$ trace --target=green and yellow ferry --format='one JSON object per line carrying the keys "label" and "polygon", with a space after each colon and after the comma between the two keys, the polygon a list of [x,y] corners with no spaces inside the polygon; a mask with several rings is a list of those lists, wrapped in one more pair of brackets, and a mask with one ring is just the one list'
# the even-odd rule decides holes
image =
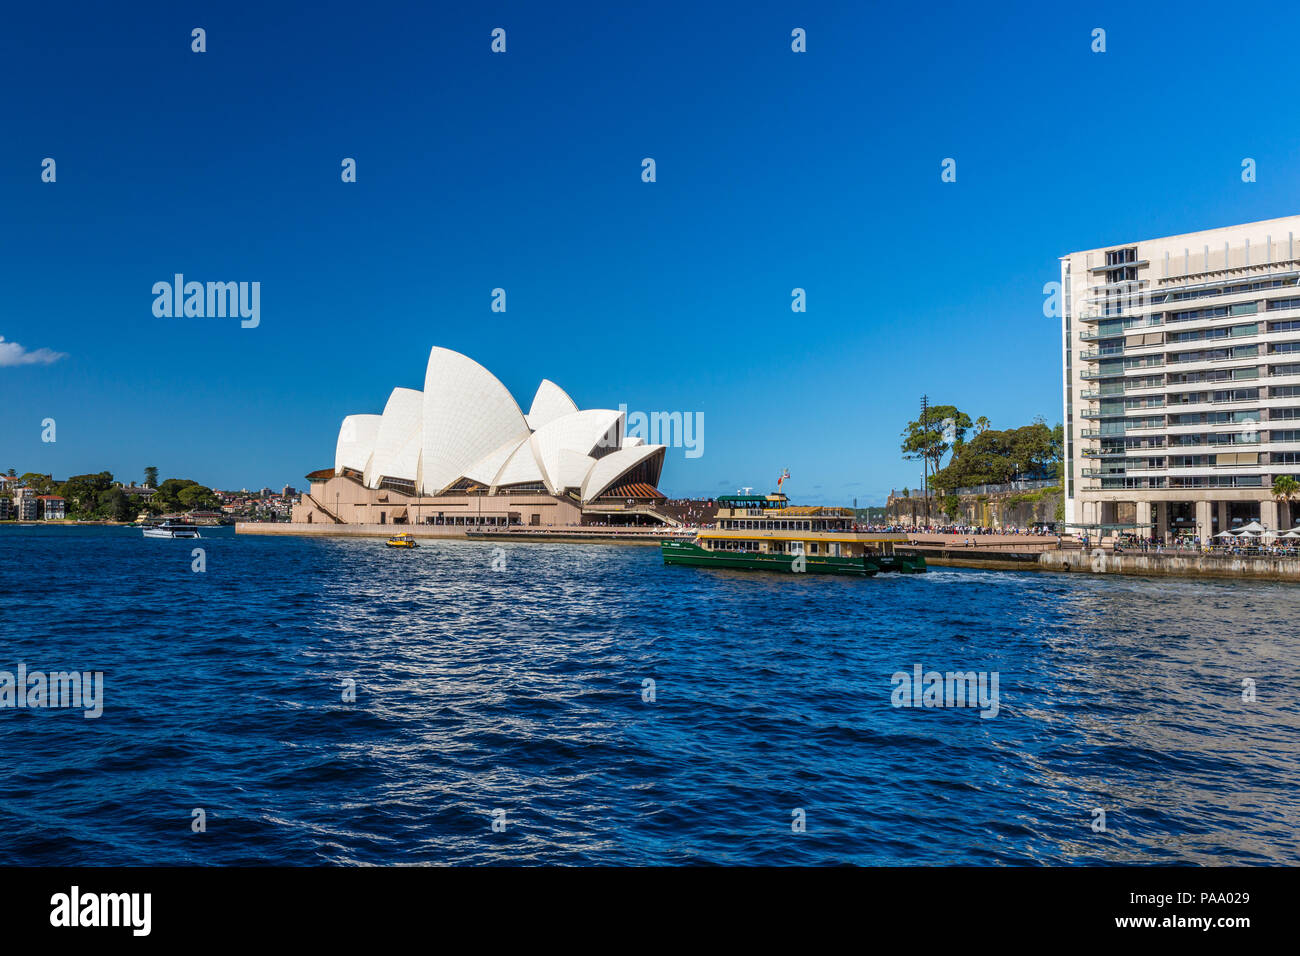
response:
{"label": "green and yellow ferry", "polygon": [[699,531],[693,541],[665,540],[660,543],[665,564],[744,569],[871,576],[879,572],[922,573],[927,570],[924,556],[896,553],[896,545],[907,540],[906,534],[855,530],[854,512],[848,508],[790,506],[785,494],[720,496],[716,526]]}

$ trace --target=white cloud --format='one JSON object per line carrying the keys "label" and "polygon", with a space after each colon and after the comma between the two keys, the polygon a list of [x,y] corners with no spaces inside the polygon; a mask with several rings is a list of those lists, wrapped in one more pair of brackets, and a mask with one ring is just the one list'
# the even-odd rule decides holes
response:
{"label": "white cloud", "polygon": [[16,342],[8,342],[0,335],[0,367],[7,367],[38,364],[48,365],[66,357],[66,353],[57,352],[47,348],[28,350]]}

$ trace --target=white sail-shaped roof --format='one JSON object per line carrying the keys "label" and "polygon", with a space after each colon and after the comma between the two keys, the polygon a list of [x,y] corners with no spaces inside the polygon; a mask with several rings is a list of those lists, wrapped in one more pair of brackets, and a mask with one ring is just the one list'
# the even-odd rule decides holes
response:
{"label": "white sail-shaped roof", "polygon": [[531,441],[522,440],[506,464],[497,475],[493,483],[494,488],[529,482],[544,482],[544,477],[535,457]]}
{"label": "white sail-shaped roof", "polygon": [[634,472],[636,480],[657,485],[666,449],[661,445],[647,445],[642,437],[626,437],[623,412],[605,409],[581,410],[555,382],[542,380],[526,417],[506,387],[476,361],[448,349],[435,347],[430,350],[423,391],[400,387],[392,391],[382,415],[349,415],[343,421],[336,444],[335,473],[359,472],[369,487],[377,490],[385,478],[414,484],[423,495],[443,494],[463,479],[496,491],[524,485],[541,486],[557,496],[578,489],[584,501],[593,499]]}
{"label": "white sail-shaped roof", "polygon": [[482,366],[462,354],[435,346],[431,351],[426,371],[424,392],[421,489],[427,494],[436,494],[446,489],[475,464],[513,439],[525,439],[529,429],[516,402],[504,385]]}
{"label": "white sail-shaped roof", "polygon": [[[614,484],[625,474],[643,462],[659,455],[658,467],[662,469],[662,462],[666,447],[662,445],[641,445],[630,448],[624,448],[600,458],[588,474],[581,488],[581,498],[585,502],[595,498]],[[650,483],[658,485],[658,470],[656,470]]]}
{"label": "white sail-shaped roof", "polygon": [[378,488],[383,477],[410,481],[416,481],[420,462],[423,408],[423,396],[421,392],[407,388],[395,388],[391,394],[386,405],[375,442],[375,448],[365,478],[367,487]]}
{"label": "white sail-shaped roof", "polygon": [[373,414],[346,415],[341,425],[336,445],[335,474],[340,476],[345,468],[364,474],[369,463],[379,429],[382,416]]}
{"label": "white sail-shaped roof", "polygon": [[528,426],[533,430],[537,430],[554,420],[579,410],[575,402],[560,387],[550,380],[543,380],[535,395],[529,412],[526,417]]}
{"label": "white sail-shaped roof", "polygon": [[557,487],[564,489],[577,489],[581,487],[587,475],[596,462],[592,457],[566,449],[562,449],[559,455],[559,469],[558,474],[554,476]]}
{"label": "white sail-shaped roof", "polygon": [[540,465],[548,487],[555,493],[562,493],[566,487],[577,487],[581,485],[565,485],[564,478],[567,473],[562,466],[561,457],[564,451],[588,457],[603,444],[616,448],[621,437],[623,417],[622,411],[594,409],[571,413],[552,421],[534,433],[531,440],[535,457]]}
{"label": "white sail-shaped roof", "polygon": [[464,476],[478,483],[490,486],[494,485],[496,477],[521,444],[526,444],[526,439],[519,438],[511,440],[478,461],[464,472]]}

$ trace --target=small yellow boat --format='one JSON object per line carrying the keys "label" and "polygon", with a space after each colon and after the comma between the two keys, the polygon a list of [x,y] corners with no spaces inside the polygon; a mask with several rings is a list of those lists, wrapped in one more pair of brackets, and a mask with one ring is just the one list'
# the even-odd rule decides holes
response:
{"label": "small yellow boat", "polygon": [[417,543],[408,533],[401,533],[393,536],[386,541],[387,547],[404,548],[414,548],[419,547]]}

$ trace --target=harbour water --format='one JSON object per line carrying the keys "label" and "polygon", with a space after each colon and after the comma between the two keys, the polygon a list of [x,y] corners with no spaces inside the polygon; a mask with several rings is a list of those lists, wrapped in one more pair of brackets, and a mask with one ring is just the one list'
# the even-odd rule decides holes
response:
{"label": "harbour water", "polygon": [[[133,528],[0,528],[0,671],[103,671],[103,716],[90,720],[74,709],[0,707],[0,864],[925,864],[1300,863],[1300,587],[1282,584],[946,569],[863,580],[663,567],[658,548],[440,540],[400,553],[375,540],[259,537],[205,529],[201,541],[146,540]],[[969,707],[893,707],[891,674],[921,669],[998,675],[997,716]],[[202,809],[206,832],[194,832],[195,809]],[[1254,701],[1243,700],[1243,681],[1254,681]]]}

